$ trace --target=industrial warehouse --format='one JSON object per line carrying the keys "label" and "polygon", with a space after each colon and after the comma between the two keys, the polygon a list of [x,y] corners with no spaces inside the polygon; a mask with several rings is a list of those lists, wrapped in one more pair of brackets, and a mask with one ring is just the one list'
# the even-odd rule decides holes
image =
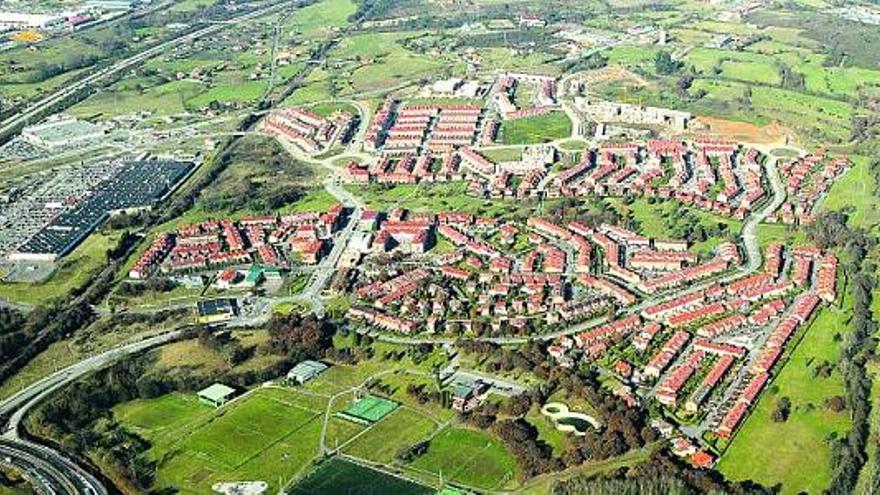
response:
{"label": "industrial warehouse", "polygon": [[111,215],[124,212],[129,213],[148,209],[171,193],[194,167],[194,163],[162,160],[138,160],[120,163],[118,169],[85,194],[69,208],[64,208],[43,227],[8,256],[10,261],[54,261],[70,252],[102,222]]}

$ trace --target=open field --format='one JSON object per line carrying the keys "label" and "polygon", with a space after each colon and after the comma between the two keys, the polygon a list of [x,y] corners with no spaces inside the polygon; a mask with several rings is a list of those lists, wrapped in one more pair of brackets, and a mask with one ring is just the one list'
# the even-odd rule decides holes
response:
{"label": "open field", "polygon": [[533,144],[545,142],[567,137],[571,135],[572,123],[565,113],[557,111],[542,115],[503,122],[500,129],[501,141],[505,144]]}
{"label": "open field", "polygon": [[305,7],[296,13],[287,25],[300,33],[307,38],[314,38],[329,35],[334,31],[347,25],[349,16],[355,12],[356,6],[352,0],[326,0]]}
{"label": "open field", "polygon": [[339,458],[334,458],[323,463],[313,472],[293,486],[289,493],[296,495],[315,495],[344,493],[350,495],[367,495],[383,493],[406,495],[427,495],[434,493],[433,489],[364,467]]}
{"label": "open field", "polygon": [[625,216],[631,216],[637,223],[641,234],[649,237],[660,238],[667,237],[682,238],[685,231],[693,228],[695,223],[707,231],[711,229],[720,229],[721,235],[709,235],[703,240],[698,240],[692,244],[691,250],[703,254],[708,254],[727,236],[731,236],[739,233],[742,227],[742,223],[734,219],[725,218],[695,209],[684,208],[671,201],[657,201],[652,204],[646,199],[640,198],[628,205],[624,204],[621,200],[614,198],[606,201]]}
{"label": "open field", "polygon": [[[718,468],[724,475],[734,480],[752,479],[767,486],[781,483],[784,495],[802,492],[819,493],[829,484],[831,473],[831,450],[827,438],[831,435],[844,435],[850,424],[847,412],[836,413],[826,408],[823,402],[830,397],[844,393],[840,373],[835,369],[829,377],[816,376],[813,371],[815,367],[826,361],[833,364],[838,360],[841,343],[837,338],[849,331],[847,324],[852,307],[847,293],[841,308],[823,309],[808,328],[804,337],[791,354],[790,359],[771,383],[721,459]],[[780,397],[789,397],[792,404],[792,411],[787,421],[778,423],[771,420],[771,415]]]}
{"label": "open field", "polygon": [[190,394],[176,394],[116,406],[114,413],[123,425],[144,436],[153,444],[147,455],[159,462],[155,488],[174,487],[182,493],[205,493],[217,481],[256,479],[268,481],[273,491],[278,489],[278,482],[290,479],[306,466],[318,452],[321,411],[315,409],[315,399],[291,390],[279,389],[259,389],[216,410],[199,402]]}
{"label": "open field", "polygon": [[866,228],[870,230],[876,228],[880,222],[880,199],[877,195],[873,176],[870,170],[871,158],[859,156],[851,156],[854,166],[845,175],[833,184],[822,204],[823,209],[842,211],[846,212],[852,225]]}
{"label": "open field", "polygon": [[505,487],[511,482],[515,483],[517,467],[513,457],[498,440],[485,432],[470,429],[450,427],[437,434],[431,441],[427,452],[412,463],[411,467],[421,471],[442,474],[444,478],[482,489],[490,490]]}
{"label": "open field", "polygon": [[[192,339],[171,343],[155,351],[157,355],[157,361],[155,365],[158,370],[171,370],[182,367],[190,369],[200,375],[211,376],[230,371],[246,371],[252,369],[260,369],[283,359],[281,356],[271,355],[258,355],[232,368],[223,354],[200,345],[197,340]],[[265,343],[268,339],[268,333],[264,330],[254,330],[246,332],[237,332],[236,337],[243,346],[255,346]]]}
{"label": "open field", "polygon": [[418,412],[408,408],[400,408],[377,423],[365,433],[343,450],[344,454],[381,464],[391,464],[395,459],[395,455],[401,448],[405,448],[425,439],[436,429],[436,423]]}

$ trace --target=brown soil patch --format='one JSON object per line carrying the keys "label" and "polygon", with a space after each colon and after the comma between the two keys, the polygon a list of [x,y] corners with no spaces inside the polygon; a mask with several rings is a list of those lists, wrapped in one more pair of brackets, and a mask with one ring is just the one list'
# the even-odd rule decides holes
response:
{"label": "brown soil patch", "polygon": [[611,65],[589,72],[583,77],[583,81],[589,84],[596,84],[608,82],[626,82],[633,85],[642,86],[646,85],[647,81],[639,75],[621,66],[615,65]]}
{"label": "brown soil patch", "polygon": [[723,119],[714,117],[698,116],[696,119],[698,124],[693,130],[695,134],[711,136],[745,142],[778,146],[796,143],[795,133],[776,121],[762,127],[750,123]]}

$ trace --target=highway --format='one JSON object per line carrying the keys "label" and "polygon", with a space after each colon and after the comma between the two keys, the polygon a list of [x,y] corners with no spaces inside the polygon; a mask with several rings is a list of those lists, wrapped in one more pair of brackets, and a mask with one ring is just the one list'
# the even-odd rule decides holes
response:
{"label": "highway", "polygon": [[60,370],[34,383],[0,402],[0,416],[5,418],[4,431],[0,440],[0,460],[4,464],[11,465],[21,470],[38,492],[46,494],[97,495],[110,494],[103,483],[89,472],[51,448],[25,440],[20,435],[20,425],[26,414],[47,396],[80,377],[110,365],[125,357],[137,354],[154,347],[173,341],[182,335],[182,330],[174,330],[116,347]]}
{"label": "highway", "polygon": [[[40,120],[46,111],[79,91],[86,89],[114,75],[125,71],[168,50],[191,42],[199,38],[216,33],[231,26],[236,23],[225,23],[210,25],[187,34],[159,44],[112,64],[68,85],[49,95],[33,103],[18,113],[0,122],[0,137],[17,131],[22,127]],[[234,19],[242,21],[264,16],[291,4],[295,0],[285,0],[242,15]]]}

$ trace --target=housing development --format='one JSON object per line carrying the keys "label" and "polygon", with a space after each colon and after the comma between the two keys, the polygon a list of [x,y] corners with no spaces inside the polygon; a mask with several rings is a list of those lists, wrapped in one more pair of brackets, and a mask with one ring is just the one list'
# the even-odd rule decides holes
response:
{"label": "housing development", "polygon": [[629,493],[880,494],[876,287],[880,250],[880,32],[880,9],[870,2],[775,1],[605,1],[262,0],[64,1],[0,2],[0,418],[0,493],[360,494]]}

